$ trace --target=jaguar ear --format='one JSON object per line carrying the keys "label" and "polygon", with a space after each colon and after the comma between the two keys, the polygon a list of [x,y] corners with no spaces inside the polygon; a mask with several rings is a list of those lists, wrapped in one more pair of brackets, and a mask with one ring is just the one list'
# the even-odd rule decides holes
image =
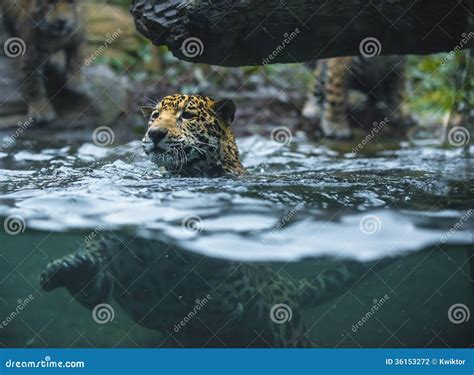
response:
{"label": "jaguar ear", "polygon": [[149,120],[152,113],[155,108],[155,106],[151,106],[151,105],[149,106],[142,106],[141,108],[141,112],[146,121],[148,121]]}
{"label": "jaguar ear", "polygon": [[234,101],[230,99],[222,99],[224,100],[220,100],[215,103],[215,110],[222,118],[226,123],[231,124],[234,119],[236,108]]}

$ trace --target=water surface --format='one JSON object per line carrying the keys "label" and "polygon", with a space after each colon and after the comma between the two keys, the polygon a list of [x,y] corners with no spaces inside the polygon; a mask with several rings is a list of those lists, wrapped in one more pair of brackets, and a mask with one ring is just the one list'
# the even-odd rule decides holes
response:
{"label": "water surface", "polygon": [[[0,329],[0,342],[5,346],[174,346],[163,334],[138,326],[117,306],[113,322],[98,326],[91,318],[90,311],[77,304],[63,288],[47,294],[38,289],[37,277],[48,261],[71,252],[106,232],[129,238],[143,238],[165,244],[174,249],[229,261],[267,264],[296,279],[318,274],[321,270],[355,260],[372,264],[390,257],[394,262],[372,273],[350,290],[335,295],[333,300],[302,312],[307,322],[308,334],[315,346],[397,346],[469,346],[472,342],[472,320],[457,324],[448,318],[449,307],[460,303],[472,310],[472,270],[474,187],[474,168],[472,158],[459,149],[443,149],[433,146],[420,148],[407,144],[397,149],[381,151],[370,155],[337,152],[299,136],[286,146],[256,135],[239,140],[243,163],[250,173],[242,178],[177,178],[160,171],[142,155],[139,141],[104,148],[82,138],[52,141],[43,135],[17,142],[0,152],[0,212],[4,224],[15,219],[20,225],[20,233],[1,232],[0,255],[0,300],[2,315],[7,316],[30,294],[35,298],[6,326]],[[386,305],[354,332],[354,326],[385,294],[390,297]]]}

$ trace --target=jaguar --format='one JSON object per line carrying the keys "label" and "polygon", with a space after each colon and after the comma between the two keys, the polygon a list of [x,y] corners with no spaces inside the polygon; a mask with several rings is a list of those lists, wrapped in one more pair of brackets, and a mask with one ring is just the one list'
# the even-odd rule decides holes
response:
{"label": "jaguar", "polygon": [[177,94],[164,97],[156,106],[143,107],[145,117],[149,117],[147,133],[143,139],[143,148],[145,152],[154,163],[170,172],[183,176],[196,177],[239,176],[244,175],[246,172],[240,161],[239,154],[234,135],[231,128],[231,124],[234,118],[236,109],[235,103],[230,99],[215,100],[209,97],[197,95],[186,95]]}
{"label": "jaguar", "polygon": [[277,264],[242,262],[213,258],[170,246],[165,241],[109,233],[105,233],[80,247],[76,252],[50,262],[38,279],[43,290],[50,291],[64,287],[80,304],[95,312],[103,307],[114,308],[110,305],[115,302],[138,325],[159,332],[163,339],[162,346],[193,347],[268,347],[272,348],[313,347],[318,346],[318,342],[311,338],[304,317],[307,309],[320,305],[340,295],[365,278],[368,273],[368,265],[353,261],[321,269],[310,278],[295,279]]}
{"label": "jaguar", "polygon": [[308,92],[307,99],[302,110],[302,115],[311,121],[315,128],[319,127],[323,135],[328,138],[347,139],[353,135],[353,129],[359,128],[365,131],[370,131],[376,123],[383,121],[389,125],[388,131],[392,130],[402,137],[415,122],[406,112],[403,105],[406,98],[405,89],[406,75],[405,77],[406,58],[402,56],[382,56],[370,57],[357,56],[325,59],[316,62],[313,74],[315,79]]}
{"label": "jaguar", "polygon": [[[322,304],[349,289],[367,274],[367,265],[359,262],[345,262],[341,265],[324,268],[309,278],[296,279],[274,264],[241,262],[209,257],[183,249],[171,247],[164,240],[111,233],[104,233],[88,241],[75,252],[49,263],[38,279],[43,290],[50,291],[65,287],[79,303],[93,311],[114,301],[139,325],[160,332],[169,346],[200,347],[299,347],[318,346],[309,338],[303,315],[305,309]],[[245,170],[240,162],[236,142],[230,127],[235,111],[235,105],[230,99],[214,100],[208,97],[189,95],[171,95],[145,111],[150,115],[143,146],[152,161],[165,168],[174,175],[227,177],[231,178],[244,174]]]}
{"label": "jaguar", "polygon": [[18,53],[12,57],[18,57],[23,78],[22,91],[23,97],[28,107],[28,118],[32,118],[34,123],[43,124],[53,121],[57,116],[48,96],[45,79],[45,70],[52,62],[53,57],[64,51],[64,71],[69,86],[78,92],[82,89],[83,81],[81,70],[83,63],[82,51],[84,42],[84,32],[81,20],[78,0],[1,0],[4,28],[12,39],[6,40],[4,50],[16,48]]}

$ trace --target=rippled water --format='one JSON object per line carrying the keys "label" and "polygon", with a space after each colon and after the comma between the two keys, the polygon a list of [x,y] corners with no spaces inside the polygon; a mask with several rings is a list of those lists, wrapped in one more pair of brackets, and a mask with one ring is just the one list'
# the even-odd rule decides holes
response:
{"label": "rippled water", "polygon": [[[263,137],[253,136],[239,140],[243,163],[251,173],[240,179],[175,178],[162,173],[142,155],[139,141],[115,147],[103,148],[80,140],[54,144],[39,138],[17,143],[0,154],[0,213],[6,223],[13,218],[26,225],[18,235],[1,232],[0,257],[0,289],[3,315],[8,316],[17,306],[18,300],[34,294],[34,308],[27,308],[7,326],[0,329],[0,342],[6,346],[157,346],[164,343],[162,335],[133,324],[126,312],[117,311],[113,324],[96,326],[87,309],[80,307],[63,288],[47,294],[38,289],[37,277],[48,261],[72,252],[83,244],[105,233],[157,242],[182,251],[226,261],[268,264],[296,279],[316,274],[329,266],[336,267],[349,260],[373,262],[395,257],[392,263],[364,278],[359,285],[303,313],[307,319],[308,335],[316,346],[464,346],[472,343],[471,322],[456,325],[447,318],[449,307],[459,302],[472,309],[471,283],[473,240],[474,172],[473,160],[460,149],[404,146],[370,155],[343,154],[299,137],[286,147]],[[392,296],[389,305],[354,332],[354,324],[385,294]]]}

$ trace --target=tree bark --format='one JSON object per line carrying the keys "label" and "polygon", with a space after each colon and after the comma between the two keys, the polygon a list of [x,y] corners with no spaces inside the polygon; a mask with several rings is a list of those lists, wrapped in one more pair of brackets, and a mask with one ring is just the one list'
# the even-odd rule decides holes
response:
{"label": "tree bark", "polygon": [[[472,0],[249,0],[135,0],[131,9],[138,30],[156,45],[166,45],[176,57],[183,60],[225,66],[262,65],[273,63],[291,63],[323,58],[356,55],[427,54],[452,50],[457,46],[467,49],[474,39],[474,30],[468,30],[468,9]],[[464,44],[466,33],[473,32],[468,41]]]}

